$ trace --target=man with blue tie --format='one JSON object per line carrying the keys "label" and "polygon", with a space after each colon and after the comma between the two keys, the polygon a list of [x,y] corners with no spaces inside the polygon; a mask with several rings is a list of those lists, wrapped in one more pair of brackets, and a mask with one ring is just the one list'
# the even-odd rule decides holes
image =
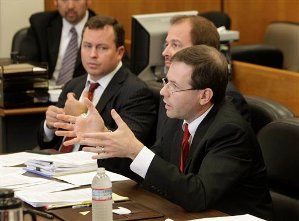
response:
{"label": "man with blue tie", "polygon": [[[96,14],[89,8],[92,2],[91,0],[52,0],[57,10],[53,11],[36,13],[30,17],[30,27],[24,40],[21,45],[20,52],[20,56],[30,61],[46,63],[48,67],[49,81],[50,86],[56,86],[63,85],[72,78],[86,73],[82,65],[80,55],[79,48],[81,40],[81,36],[84,25],[88,19]],[[71,47],[74,53],[71,60],[70,56],[67,60],[64,55],[68,52],[68,47]],[[62,73],[65,79],[61,79],[59,76],[61,71],[66,72],[68,74]]]}

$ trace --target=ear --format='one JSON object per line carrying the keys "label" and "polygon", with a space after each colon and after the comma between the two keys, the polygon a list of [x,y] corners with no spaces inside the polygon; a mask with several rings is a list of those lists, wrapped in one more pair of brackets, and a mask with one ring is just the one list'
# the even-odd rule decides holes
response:
{"label": "ear", "polygon": [[199,103],[202,105],[204,105],[210,102],[213,96],[213,92],[212,89],[208,88],[204,89],[199,91]]}
{"label": "ear", "polygon": [[117,50],[120,57],[121,55],[121,60],[125,52],[125,47],[123,46],[118,47]]}

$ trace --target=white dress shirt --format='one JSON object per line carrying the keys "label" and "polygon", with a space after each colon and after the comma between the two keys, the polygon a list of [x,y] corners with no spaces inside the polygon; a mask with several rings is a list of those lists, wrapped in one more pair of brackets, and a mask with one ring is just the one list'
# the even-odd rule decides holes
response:
{"label": "white dress shirt", "polygon": [[[145,146],[144,146],[133,161],[130,166],[130,169],[137,174],[143,178],[145,178],[146,174],[151,163],[155,155],[155,153]],[[213,106],[211,106],[206,112],[191,122],[190,123],[185,121],[185,119],[182,125],[182,131],[183,129],[184,131],[183,126],[185,123],[188,123],[188,128],[190,133],[190,137],[189,141],[191,147],[191,144],[197,128],[202,121],[206,116]]]}

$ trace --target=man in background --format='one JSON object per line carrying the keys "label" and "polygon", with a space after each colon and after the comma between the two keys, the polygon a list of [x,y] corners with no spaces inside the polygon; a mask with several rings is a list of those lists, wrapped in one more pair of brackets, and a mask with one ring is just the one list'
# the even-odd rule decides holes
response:
{"label": "man in background", "polygon": [[111,116],[110,113],[112,109],[116,109],[137,137],[143,142],[147,144],[153,144],[156,125],[156,105],[152,93],[145,84],[135,75],[130,72],[122,62],[122,58],[125,52],[124,44],[125,34],[124,30],[120,23],[114,18],[106,16],[93,16],[86,24],[83,29],[81,48],[81,54],[82,64],[88,73],[73,79],[65,85],[60,96],[56,106],[52,105],[47,108],[45,121],[41,124],[38,136],[38,142],[41,149],[55,149],[61,152],[67,152],[79,150],[80,146],[76,145],[70,149],[66,151],[66,147],[62,145],[62,138],[55,135],[55,130],[54,123],[59,121],[56,116],[59,114],[64,113],[75,116],[86,113],[87,109],[82,100],[86,97],[94,104],[101,115],[106,126],[111,130],[115,130],[117,126]]}
{"label": "man in background", "polygon": [[[30,17],[30,27],[24,40],[21,45],[20,52],[20,56],[25,58],[28,61],[41,62],[47,63],[48,67],[49,81],[50,86],[62,86],[73,77],[81,75],[85,73],[85,71],[82,65],[79,50],[81,39],[82,30],[84,25],[90,17],[94,16],[95,14],[92,10],[88,9],[92,1],[90,0],[53,0],[54,4],[57,9],[56,11],[36,13]],[[73,48],[72,55],[70,58],[65,58],[65,62],[63,62],[68,46]],[[62,67],[66,67],[63,71]],[[61,72],[63,76],[60,77]]]}
{"label": "man in background", "polygon": [[[187,47],[194,45],[204,44],[216,48],[218,51],[220,47],[220,37],[216,27],[212,22],[205,18],[200,16],[192,15],[182,15],[173,17],[170,22],[170,27],[168,31],[167,36],[165,40],[165,47],[162,53],[165,59],[165,66],[167,71],[171,63],[171,58],[179,51]],[[249,110],[248,105],[245,99],[231,81],[229,81],[226,91],[226,96],[230,98],[236,108],[246,121],[250,122],[250,114]],[[166,111],[164,107],[162,99],[161,98],[160,103],[157,131],[157,137],[159,137],[164,124],[167,119],[166,115]],[[146,79],[146,82],[150,85],[152,84],[157,85],[153,81],[155,79],[149,80],[147,75],[140,78],[142,79]]]}

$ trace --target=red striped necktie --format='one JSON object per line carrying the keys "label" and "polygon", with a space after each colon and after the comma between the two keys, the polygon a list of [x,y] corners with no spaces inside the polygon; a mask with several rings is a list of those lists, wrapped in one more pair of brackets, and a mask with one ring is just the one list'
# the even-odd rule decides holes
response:
{"label": "red striped necktie", "polygon": [[180,168],[180,171],[183,172],[185,164],[185,162],[187,158],[189,151],[190,146],[189,143],[190,133],[188,129],[188,124],[186,124],[188,123],[184,124],[184,131],[182,143],[181,150]]}
{"label": "red striped necktie", "polygon": [[91,102],[93,99],[93,97],[95,89],[99,86],[99,83],[90,83],[88,94],[88,98]]}

